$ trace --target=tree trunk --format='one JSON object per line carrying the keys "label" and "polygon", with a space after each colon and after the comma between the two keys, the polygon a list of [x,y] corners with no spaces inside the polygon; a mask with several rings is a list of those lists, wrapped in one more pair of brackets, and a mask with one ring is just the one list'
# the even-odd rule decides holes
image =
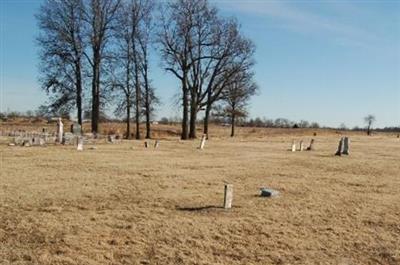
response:
{"label": "tree trunk", "polygon": [[127,122],[126,120],[127,132],[126,139],[131,139],[130,125],[130,121],[131,117],[130,112],[131,104],[129,96],[127,96]]}
{"label": "tree trunk", "polygon": [[77,117],[79,125],[81,125],[81,133],[82,131],[82,85],[81,70],[80,63],[77,63],[76,76],[76,80],[77,96],[76,100],[77,108]]}
{"label": "tree trunk", "polygon": [[204,129],[203,133],[206,135],[206,139],[210,138],[208,137],[209,127],[208,128],[209,119],[211,108],[211,91],[210,89],[207,93],[207,102],[205,114],[204,121]]}
{"label": "tree trunk", "polygon": [[193,93],[193,90],[191,94],[190,114],[190,119],[189,138],[191,139],[195,139],[196,137],[196,128],[197,110],[197,100],[196,93]]}
{"label": "tree trunk", "polygon": [[183,102],[183,108],[182,127],[181,138],[182,140],[186,140],[189,138],[188,131],[188,92],[186,88],[186,84],[184,84],[183,91],[182,104]]}
{"label": "tree trunk", "polygon": [[146,115],[146,139],[150,139],[151,137],[151,132],[150,115],[150,103],[149,94],[148,85],[146,85],[146,97],[145,101]]}
{"label": "tree trunk", "polygon": [[151,137],[151,131],[150,116],[151,112],[150,99],[150,88],[147,73],[147,64],[143,67],[145,67],[144,72],[145,90],[145,107],[146,125],[146,139],[150,139]]}
{"label": "tree trunk", "polygon": [[135,112],[136,120],[136,139],[140,139],[140,105],[141,101],[140,92],[139,74],[138,67],[137,59],[135,57],[135,81],[136,99],[136,114]]}
{"label": "tree trunk", "polygon": [[209,125],[208,127],[209,121],[209,117],[211,108],[210,108],[208,104],[207,104],[205,113],[204,122],[204,128],[203,132],[206,136],[206,139],[208,139]]}
{"label": "tree trunk", "polygon": [[235,131],[235,117],[236,119],[235,115],[236,117],[234,110],[231,116],[231,135],[229,136],[234,137]]}
{"label": "tree trunk", "polygon": [[95,51],[94,53],[93,68],[92,89],[92,120],[91,122],[92,132],[97,133],[98,133],[99,114],[100,96],[99,90],[100,82],[100,56],[99,51]]}

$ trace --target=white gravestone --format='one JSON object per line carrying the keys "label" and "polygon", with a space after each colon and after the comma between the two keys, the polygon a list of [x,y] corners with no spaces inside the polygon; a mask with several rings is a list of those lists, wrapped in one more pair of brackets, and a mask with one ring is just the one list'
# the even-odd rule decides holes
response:
{"label": "white gravestone", "polygon": [[292,146],[291,151],[294,152],[296,151],[296,147],[295,140],[292,141]]}
{"label": "white gravestone", "polygon": [[83,137],[77,137],[77,151],[83,151],[83,144],[84,140],[83,142]]}
{"label": "white gravestone", "polygon": [[155,149],[157,149],[159,145],[159,141],[157,140],[156,139],[154,146]]}
{"label": "white gravestone", "polygon": [[205,145],[206,139],[206,135],[203,135],[200,143],[199,149],[203,149]]}
{"label": "white gravestone", "polygon": [[58,118],[57,125],[57,135],[58,143],[62,143],[63,139],[63,124],[61,118]]}
{"label": "white gravestone", "polygon": [[301,140],[299,144],[299,151],[303,151],[304,149],[303,141]]}
{"label": "white gravestone", "polygon": [[233,185],[231,184],[225,184],[224,191],[224,202],[223,207],[226,209],[230,209],[232,207],[233,193]]}

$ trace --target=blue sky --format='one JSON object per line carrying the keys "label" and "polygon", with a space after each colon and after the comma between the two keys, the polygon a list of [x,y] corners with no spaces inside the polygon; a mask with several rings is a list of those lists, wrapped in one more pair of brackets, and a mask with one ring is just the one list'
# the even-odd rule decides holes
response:
{"label": "blue sky", "polygon": [[[296,120],[304,119],[318,122],[323,125],[338,126],[344,122],[348,127],[363,126],[363,117],[370,113],[375,115],[377,119],[376,126],[400,126],[400,1],[233,1],[212,1],[220,10],[223,16],[235,16],[242,25],[242,32],[254,41],[257,47],[256,58],[256,80],[260,87],[260,94],[252,100],[250,115],[275,119],[281,117]],[[14,0],[0,0],[0,111],[14,110],[23,111],[35,109],[46,100],[46,95],[40,88],[37,79],[38,56],[35,40],[38,30],[34,16],[42,1]],[[172,97],[179,92],[179,83],[169,74],[160,69],[158,58],[154,56],[152,68],[152,80],[163,103],[158,109],[158,117],[181,115]]]}

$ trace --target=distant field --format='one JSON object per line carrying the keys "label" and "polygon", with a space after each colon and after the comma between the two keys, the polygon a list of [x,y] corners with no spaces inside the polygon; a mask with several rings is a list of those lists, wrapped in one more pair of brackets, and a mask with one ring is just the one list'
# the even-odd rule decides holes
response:
{"label": "distant field", "polygon": [[[378,134],[370,137],[359,134],[351,134],[351,153],[349,157],[334,157],[341,132],[317,130],[290,130],[238,128],[238,138],[229,138],[229,128],[213,127],[211,137],[204,150],[197,150],[199,141],[179,141],[174,132],[179,133],[179,127],[155,126],[155,136],[162,139],[159,149],[145,149],[142,141],[124,141],[119,144],[106,144],[101,140],[92,151],[86,146],[84,152],[77,152],[74,146],[16,147],[6,145],[11,139],[2,136],[0,174],[0,264],[227,264],[400,264],[400,140],[389,134]],[[315,152],[288,152],[292,139],[304,139],[306,147],[312,137],[316,140]],[[234,187],[233,209],[222,210],[224,182],[232,183]],[[257,195],[262,185],[278,190],[281,195],[273,198],[262,198]]]}

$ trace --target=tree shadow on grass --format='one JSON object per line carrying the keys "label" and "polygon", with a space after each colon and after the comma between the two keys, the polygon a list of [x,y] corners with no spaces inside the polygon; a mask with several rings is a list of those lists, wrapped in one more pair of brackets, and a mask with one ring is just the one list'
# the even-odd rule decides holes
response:
{"label": "tree shadow on grass", "polygon": [[180,211],[185,211],[192,212],[208,210],[217,209],[225,209],[221,206],[209,205],[205,206],[195,207],[182,207],[176,206],[176,209]]}

